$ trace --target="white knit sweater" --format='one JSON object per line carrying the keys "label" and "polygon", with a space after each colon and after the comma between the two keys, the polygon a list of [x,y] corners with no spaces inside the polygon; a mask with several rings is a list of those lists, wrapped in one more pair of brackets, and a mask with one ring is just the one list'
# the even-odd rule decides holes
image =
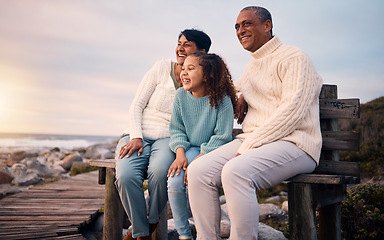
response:
{"label": "white knit sweater", "polygon": [[250,149],[278,140],[286,140],[294,143],[309,155],[318,163],[320,155],[322,139],[321,137],[319,117],[319,102],[318,98],[322,84],[322,79],[317,73],[308,56],[300,49],[282,44],[276,35],[273,38],[256,51],[250,54],[254,57],[247,66],[241,78],[235,82],[236,87],[241,91],[248,105],[248,112],[243,123],[243,133],[236,137],[244,140],[238,152],[243,153]]}
{"label": "white knit sweater", "polygon": [[161,60],[154,65],[144,76],[139,86],[134,99],[133,100],[129,112],[129,127],[123,132],[130,134],[130,138],[143,138],[143,137],[155,139],[169,137],[169,126],[174,98],[176,91],[171,75],[172,60]]}

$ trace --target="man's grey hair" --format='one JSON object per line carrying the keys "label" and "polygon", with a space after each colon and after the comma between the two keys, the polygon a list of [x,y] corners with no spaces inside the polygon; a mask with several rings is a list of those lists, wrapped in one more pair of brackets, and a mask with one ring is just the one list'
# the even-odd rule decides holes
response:
{"label": "man's grey hair", "polygon": [[242,9],[241,12],[247,10],[249,10],[253,11],[260,21],[263,23],[268,20],[270,20],[272,25],[270,32],[272,38],[273,34],[272,33],[273,22],[272,21],[272,17],[269,11],[266,9],[262,7],[256,6],[249,6]]}

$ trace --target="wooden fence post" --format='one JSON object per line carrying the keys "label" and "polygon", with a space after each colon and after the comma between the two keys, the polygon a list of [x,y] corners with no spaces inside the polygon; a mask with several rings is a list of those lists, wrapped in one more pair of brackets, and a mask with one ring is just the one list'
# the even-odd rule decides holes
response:
{"label": "wooden fence post", "polygon": [[105,192],[104,215],[103,238],[103,240],[122,240],[123,218],[123,210],[119,195],[116,188],[114,183],[115,179],[115,169],[111,168],[106,168],[106,175]]}
{"label": "wooden fence post", "polygon": [[[341,207],[340,203],[337,203],[327,206],[319,208],[319,236],[320,240],[341,240]],[[320,98],[327,99],[337,99],[337,85],[323,85],[322,92],[321,90]],[[326,119],[321,121],[321,129],[328,131],[338,131],[338,119]],[[325,154],[320,157],[323,159],[335,161],[339,161],[339,151],[325,151]],[[333,189],[330,191],[341,191],[337,189]]]}

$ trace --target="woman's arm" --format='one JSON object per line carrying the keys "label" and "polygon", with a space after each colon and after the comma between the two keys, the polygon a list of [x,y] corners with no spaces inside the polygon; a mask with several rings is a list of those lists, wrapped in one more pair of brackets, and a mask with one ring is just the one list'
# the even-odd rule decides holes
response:
{"label": "woman's arm", "polygon": [[161,62],[158,62],[145,74],[139,86],[135,96],[131,104],[128,117],[129,125],[130,131],[129,129],[130,141],[125,145],[121,147],[119,154],[119,158],[123,158],[126,154],[128,157],[138,149],[138,156],[142,153],[143,149],[142,139],[143,139],[141,124],[142,124],[142,116],[144,109],[156,88],[159,69],[161,68]]}
{"label": "woman's arm", "polygon": [[144,76],[139,86],[135,96],[131,104],[128,117],[130,132],[129,132],[131,139],[138,138],[143,138],[141,124],[142,126],[142,120],[143,112],[145,108],[157,86],[160,73],[159,72],[163,65],[160,61],[155,64]]}

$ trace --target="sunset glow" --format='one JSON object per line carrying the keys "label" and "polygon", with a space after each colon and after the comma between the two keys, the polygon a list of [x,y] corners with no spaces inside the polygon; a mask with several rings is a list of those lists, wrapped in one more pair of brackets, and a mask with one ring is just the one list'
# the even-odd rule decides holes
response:
{"label": "sunset glow", "polygon": [[373,0],[362,3],[358,0],[290,1],[269,0],[207,1],[197,0],[193,2],[155,1],[95,1],[61,0],[53,1],[43,0],[29,1],[25,0],[15,1],[1,1],[0,15],[0,132],[12,132],[97,135],[120,135],[127,126],[129,108],[142,78],[151,67],[161,59],[175,60],[175,49],[179,32],[187,28],[197,28],[207,33],[213,39],[210,52],[219,54],[226,62],[234,81],[239,79],[252,56],[243,49],[236,36],[234,26],[239,11],[244,7],[256,4],[267,8],[271,12],[273,20],[273,31],[285,44],[299,47],[308,54],[325,83],[338,85],[340,98],[359,98],[362,104],[382,96],[384,92],[383,75],[384,51],[381,46],[384,41],[383,27],[365,23],[379,23],[384,21],[384,1]]}

